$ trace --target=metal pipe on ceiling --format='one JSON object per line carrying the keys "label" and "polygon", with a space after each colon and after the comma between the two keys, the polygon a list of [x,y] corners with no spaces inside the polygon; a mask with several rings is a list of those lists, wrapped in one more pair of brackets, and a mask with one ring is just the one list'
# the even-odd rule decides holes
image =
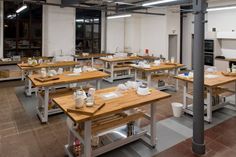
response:
{"label": "metal pipe on ceiling", "polygon": [[99,7],[89,6],[79,5],[81,4],[75,5],[65,5],[54,3],[43,2],[39,1],[29,0],[24,0],[25,3],[28,3],[42,5],[46,5],[62,7],[62,8],[64,7],[68,7],[81,9],[94,10],[98,10],[108,12],[114,12],[116,14],[121,14],[128,13],[139,14],[152,15],[156,15],[163,16],[166,14],[160,13],[147,12],[137,11],[119,11],[118,13],[116,9],[112,9],[105,7]]}

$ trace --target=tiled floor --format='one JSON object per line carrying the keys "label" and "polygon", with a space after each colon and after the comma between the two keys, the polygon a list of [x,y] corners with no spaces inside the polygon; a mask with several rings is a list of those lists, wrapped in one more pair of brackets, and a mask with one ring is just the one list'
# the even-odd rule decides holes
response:
{"label": "tiled floor", "polygon": [[[24,99],[18,99],[19,95],[16,95],[17,87],[23,86],[22,82],[18,82],[0,83],[0,157],[13,157],[17,156],[26,157],[61,157],[65,155],[63,147],[67,142],[67,130],[65,122],[65,115],[62,114],[50,117],[47,125],[42,125],[34,112],[34,103],[32,98],[23,97],[23,91],[20,96]],[[235,137],[234,131],[236,130],[233,126],[232,119],[228,122],[224,123],[206,132],[206,138],[208,142],[208,154],[219,153],[219,150],[225,150],[226,153],[231,151],[231,147],[236,149],[235,143],[236,139],[229,136]],[[176,93],[172,93],[172,97],[168,99],[158,102],[156,113],[157,113],[157,121],[163,120],[172,116],[171,106],[171,102],[182,102],[182,88],[180,88],[180,92]],[[172,154],[173,157],[177,157],[178,153],[184,157],[187,155],[192,156],[191,150],[190,139],[173,148],[158,154],[162,156],[168,157],[168,154]],[[124,153],[126,150],[122,152],[127,156],[143,156],[142,153],[148,152],[151,154],[145,154],[145,156],[152,156],[153,154],[157,154],[159,152],[153,152],[148,148],[138,148],[143,146],[138,143],[133,143],[129,148],[135,147],[136,151],[138,149],[142,151],[135,154]],[[109,153],[104,156],[120,156],[121,150],[115,150],[116,154]],[[160,124],[156,127],[165,128],[165,125]],[[231,132],[226,130],[231,127],[234,128]],[[180,151],[173,156],[175,150]],[[148,149],[148,151],[143,151],[143,149]],[[27,103],[22,104],[22,101]],[[158,130],[161,132],[166,132],[164,131]],[[144,125],[147,122],[143,122]],[[182,139],[176,139],[177,141]],[[103,85],[107,86],[108,84]]]}
{"label": "tiled floor", "polygon": [[[236,117],[234,117],[216,126],[205,131],[206,149],[206,153],[203,157],[235,157],[236,155]],[[156,157],[197,157],[197,155],[193,154],[191,150],[191,139],[188,139],[183,142],[180,143],[169,149],[162,152],[155,156]]]}

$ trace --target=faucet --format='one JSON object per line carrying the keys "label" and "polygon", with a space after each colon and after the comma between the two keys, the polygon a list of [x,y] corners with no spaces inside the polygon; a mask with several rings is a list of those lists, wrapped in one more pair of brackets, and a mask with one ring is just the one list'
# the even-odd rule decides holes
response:
{"label": "faucet", "polygon": [[116,47],[115,53],[118,53],[119,47]]}

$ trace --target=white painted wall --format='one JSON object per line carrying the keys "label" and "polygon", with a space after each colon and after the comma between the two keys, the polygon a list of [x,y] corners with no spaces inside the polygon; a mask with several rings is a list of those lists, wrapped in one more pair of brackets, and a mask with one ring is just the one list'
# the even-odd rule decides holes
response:
{"label": "white painted wall", "polygon": [[[60,55],[62,49],[64,55],[68,55],[72,54],[73,50],[75,50],[75,9],[73,8],[62,8],[55,6],[43,6],[43,55],[45,56],[49,56]],[[60,0],[51,0],[49,1],[55,3],[60,2]]]}
{"label": "white painted wall", "polygon": [[[217,31],[224,32],[231,32],[232,30],[236,30],[236,20],[234,20],[236,16],[236,9],[234,10],[226,10],[222,11],[208,12],[208,14],[206,14],[206,18],[208,21],[205,28],[206,35],[213,30],[211,29],[215,27]],[[194,31],[193,19],[194,19],[193,15],[189,13],[190,14],[187,14],[183,21],[183,62],[189,69],[191,66],[191,62],[192,54],[191,56],[192,48],[192,35]],[[236,1],[229,0],[227,1],[223,1],[213,2],[209,3],[209,7],[223,6],[230,5],[236,5]],[[222,40],[223,41],[219,41],[222,47],[226,48],[225,47],[224,41]],[[236,46],[236,40],[234,41],[233,41]],[[215,54],[219,56],[219,53]],[[231,43],[232,44],[232,40]]]}
{"label": "white painted wall", "polygon": [[119,49],[117,50],[122,52],[124,51],[125,39],[125,22],[123,18],[119,18],[121,19],[111,19],[107,20],[107,52],[110,53],[115,53],[117,48]]}
{"label": "white painted wall", "polygon": [[167,17],[165,16],[156,16],[144,15],[146,16],[142,16],[140,24],[141,25],[140,34],[140,46],[141,52],[144,52],[144,49],[149,49],[150,53],[155,55],[156,56],[160,56],[158,55],[162,54],[166,57],[168,57],[167,54],[168,54],[167,50],[167,26],[166,28],[167,21]]}
{"label": "white painted wall", "polygon": [[0,58],[4,57],[3,56],[3,28],[4,30],[3,23],[3,1],[0,1]]}
{"label": "white painted wall", "polygon": [[[145,49],[149,49],[150,53],[158,57],[161,53],[164,57],[168,58],[168,34],[177,34],[179,40],[180,34],[179,36],[180,28],[180,17],[179,13],[172,13],[172,10],[168,8],[169,9],[152,9],[151,12],[165,13],[165,16],[147,15],[132,15],[132,17],[123,19],[125,23],[123,23],[122,19],[108,20],[108,46],[108,50],[112,50],[113,53],[118,44],[119,48],[124,46],[125,51],[130,52],[139,53],[143,54]],[[180,44],[178,39],[178,48],[177,52],[179,57],[179,50]],[[116,36],[119,36],[114,40]]]}

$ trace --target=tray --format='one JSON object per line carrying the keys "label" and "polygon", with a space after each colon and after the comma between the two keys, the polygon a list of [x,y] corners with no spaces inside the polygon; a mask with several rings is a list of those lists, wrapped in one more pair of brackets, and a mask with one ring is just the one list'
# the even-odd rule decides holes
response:
{"label": "tray", "polygon": [[163,63],[166,65],[173,65],[177,66],[177,63]]}
{"label": "tray", "polygon": [[50,76],[46,77],[41,77],[33,78],[36,80],[42,82],[46,82],[50,81],[57,80],[60,78],[55,76],[53,77],[48,77]]}
{"label": "tray", "polygon": [[41,65],[39,64],[30,64],[32,65],[28,64],[22,64],[19,66],[24,67],[35,67]]}
{"label": "tray", "polygon": [[101,103],[103,104],[95,104],[92,106],[91,107],[87,107],[86,105],[82,108],[76,109],[78,108],[72,107],[74,108],[68,108],[67,111],[68,112],[80,113],[81,114],[90,115],[90,116],[94,114],[103,107],[104,107],[105,103]]}
{"label": "tray", "polygon": [[222,72],[223,75],[226,76],[236,77],[236,73],[228,72]]}

